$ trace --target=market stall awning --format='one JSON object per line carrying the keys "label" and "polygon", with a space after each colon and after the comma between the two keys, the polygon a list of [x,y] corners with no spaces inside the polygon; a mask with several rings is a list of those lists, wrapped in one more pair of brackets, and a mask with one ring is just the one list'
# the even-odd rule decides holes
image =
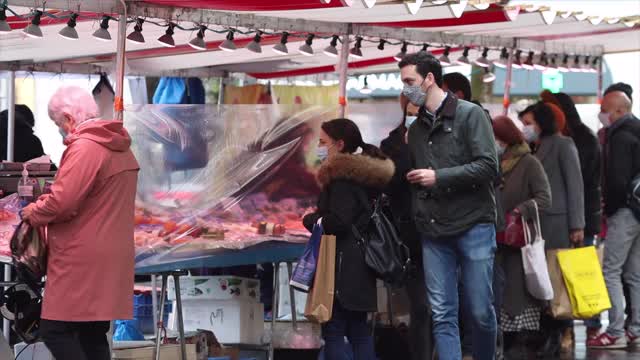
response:
{"label": "market stall awning", "polygon": [[[319,0],[307,0],[258,2],[254,0],[224,1],[218,0],[185,1],[151,0],[127,2],[130,17],[128,31],[133,31],[135,16],[147,19],[142,25],[143,44],[127,44],[128,71],[132,74],[164,74],[192,69],[208,69],[211,74],[227,71],[240,71],[262,75],[297,72],[308,74],[320,71],[335,71],[336,59],[327,56],[321,51],[330,44],[331,36],[351,32],[351,42],[358,36],[362,37],[363,59],[350,59],[351,67],[368,61],[379,67],[381,59],[390,59],[401,50],[402,41],[409,42],[408,51],[419,51],[425,43],[433,51],[442,49],[445,45],[452,47],[451,56],[457,58],[466,45],[470,47],[469,58],[476,58],[486,46],[492,58],[498,58],[502,47],[515,47],[525,52],[557,54],[561,60],[563,54],[597,57],[603,54],[640,50],[640,0],[614,0],[597,8],[590,2],[558,1],[552,24],[545,13],[556,8],[556,1],[510,1],[508,7],[500,6],[497,1],[469,1],[462,15],[457,18],[449,4],[437,5],[424,1],[415,15],[408,12],[406,4],[396,0],[381,0],[370,9],[361,1],[332,0],[327,4]],[[13,31],[0,35],[0,66],[4,69],[57,69],[61,72],[85,68],[91,72],[97,67],[106,71],[112,71],[116,48],[115,41],[101,43],[91,35],[101,27],[102,14],[117,17],[119,1],[105,0],[84,1],[70,9],[67,1],[51,0],[45,5],[59,8],[48,9],[41,19],[42,39],[32,39],[21,32],[32,20],[34,0],[9,0],[8,23]],[[155,40],[165,34],[169,20],[188,30],[175,29],[173,37],[177,46],[171,49],[163,46]],[[71,41],[57,35],[65,27],[72,11],[78,14],[76,29],[79,39]],[[196,37],[199,24],[207,26],[204,51],[196,50],[186,44]],[[317,34],[311,46],[315,49],[313,56],[302,55],[297,49],[304,44],[308,33]],[[254,53],[245,48],[254,38],[256,30],[265,32],[261,39],[262,53]],[[290,34],[287,42],[288,54],[277,54],[269,49],[280,42],[284,31]],[[219,47],[227,38],[229,30],[234,30],[234,43],[238,49],[233,52],[220,51]],[[108,30],[115,39],[117,24],[112,19]],[[387,40],[384,50],[378,50],[380,40]],[[481,3],[491,3],[486,9]]]}

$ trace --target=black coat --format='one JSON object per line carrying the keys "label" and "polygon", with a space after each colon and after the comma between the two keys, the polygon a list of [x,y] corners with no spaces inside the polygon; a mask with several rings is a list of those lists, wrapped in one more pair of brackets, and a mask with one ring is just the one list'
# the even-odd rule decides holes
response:
{"label": "black coat", "polygon": [[307,215],[303,220],[304,226],[311,231],[315,223],[321,218],[325,234],[336,236],[335,297],[345,309],[356,311],[373,312],[377,311],[376,276],[365,263],[362,249],[360,248],[352,231],[352,225],[363,226],[369,217],[370,205],[361,200],[363,191],[370,199],[378,195],[391,179],[394,171],[394,166],[391,160],[382,160],[360,155],[341,154],[333,157],[325,162],[321,167],[318,174],[318,180],[322,187],[317,212]]}
{"label": "black coat", "polygon": [[411,186],[407,180],[406,175],[411,169],[411,164],[409,148],[405,141],[405,137],[406,129],[402,126],[392,131],[387,138],[381,142],[381,149],[394,163],[395,167],[395,171],[392,179],[384,191],[388,196],[394,222],[403,241],[410,249],[412,262],[422,268],[422,253],[420,240],[412,216],[411,204],[412,198]]}
{"label": "black coat", "polygon": [[619,209],[627,207],[627,198],[631,181],[640,171],[640,121],[630,114],[618,120],[607,129],[607,148],[605,188],[605,214],[610,217],[615,214]]}
{"label": "black coat", "polygon": [[601,230],[601,218],[602,214],[601,203],[602,196],[601,192],[601,181],[602,163],[601,148],[598,140],[592,130],[581,122],[576,128],[572,128],[572,132],[571,136],[575,143],[579,155],[584,187],[585,233],[586,236],[591,236],[599,234]]}

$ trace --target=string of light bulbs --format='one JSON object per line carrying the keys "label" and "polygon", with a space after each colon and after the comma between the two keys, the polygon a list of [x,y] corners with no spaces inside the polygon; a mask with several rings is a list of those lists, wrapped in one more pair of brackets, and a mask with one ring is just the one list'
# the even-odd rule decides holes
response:
{"label": "string of light bulbs", "polygon": [[[234,41],[236,34],[247,35],[254,35],[252,40],[246,45],[246,49],[255,53],[262,53],[262,36],[280,36],[280,40],[272,48],[274,52],[283,55],[290,54],[287,45],[291,37],[305,41],[297,50],[302,54],[308,56],[314,55],[313,43],[314,39],[332,39],[323,52],[326,56],[337,57],[339,53],[337,46],[341,40],[339,35],[328,36],[309,33],[270,32],[265,30],[243,30],[236,28],[213,29],[202,23],[192,27],[186,27],[171,21],[158,22],[140,17],[132,19],[126,19],[127,23],[135,23],[134,30],[127,35],[127,40],[138,45],[146,42],[143,32],[143,25],[148,24],[166,28],[165,34],[156,39],[164,47],[176,47],[174,36],[176,28],[182,31],[198,32],[188,43],[194,49],[202,51],[207,49],[205,38],[207,32],[226,35],[226,39],[217,46],[220,50],[231,52],[238,49]],[[35,9],[26,15],[20,15],[8,7],[6,0],[0,7],[0,35],[12,32],[7,20],[6,11],[23,20],[31,20],[29,25],[21,31],[31,38],[42,38],[43,34],[40,25],[43,16],[59,20],[67,19],[67,26],[60,30],[58,34],[65,39],[76,40],[80,37],[75,28],[79,19],[99,22],[99,28],[91,35],[99,41],[112,41],[109,29],[109,22],[113,21],[117,22],[121,20],[106,14],[99,17],[82,15],[73,12],[60,15],[42,10]],[[599,56],[573,54],[548,54],[544,52],[537,54],[533,51],[528,51],[526,56],[522,55],[524,51],[516,48],[512,65],[513,69],[537,70],[556,69],[561,72],[598,72]],[[482,48],[481,56],[473,61],[469,60],[469,51],[476,46],[462,46],[462,55],[453,62],[450,58],[452,44],[437,44],[437,47],[444,48],[439,60],[443,66],[458,65],[476,65],[487,69],[485,76],[488,80],[493,76],[489,69],[491,66],[506,68],[510,54],[507,48],[495,49],[487,47]],[[380,51],[385,50],[385,46],[401,46],[400,50],[393,58],[399,62],[407,55],[409,46],[420,47],[426,53],[433,44],[366,38],[356,35],[353,46],[349,52],[349,58],[362,59],[364,56],[362,43],[376,43]],[[490,51],[500,51],[499,59],[489,60],[488,56]]]}

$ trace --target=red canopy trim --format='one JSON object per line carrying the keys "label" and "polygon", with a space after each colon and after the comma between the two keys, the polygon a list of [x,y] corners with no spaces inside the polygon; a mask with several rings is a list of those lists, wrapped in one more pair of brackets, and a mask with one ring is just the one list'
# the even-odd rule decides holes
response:
{"label": "red canopy trim", "polygon": [[621,28],[598,30],[588,31],[590,32],[571,33],[557,34],[545,35],[526,37],[527,39],[539,41],[561,40],[564,39],[575,38],[591,36],[604,35],[608,34],[640,30],[640,25],[635,25],[634,27],[628,28]]}
{"label": "red canopy trim", "polygon": [[304,10],[324,8],[344,7],[340,0],[332,0],[328,5],[319,0],[270,0],[266,1],[262,0],[188,0],[181,1],[163,0],[146,0],[145,2],[158,5],[187,7],[192,8],[220,10],[233,11],[273,11],[296,10]]}

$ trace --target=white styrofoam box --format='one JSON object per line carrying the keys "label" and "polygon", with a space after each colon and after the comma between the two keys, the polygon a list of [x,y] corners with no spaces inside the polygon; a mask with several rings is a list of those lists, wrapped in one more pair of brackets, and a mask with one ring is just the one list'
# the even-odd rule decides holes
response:
{"label": "white styrofoam box", "polygon": [[[220,343],[227,344],[237,344],[258,345],[262,344],[262,340],[264,328],[264,307],[262,303],[246,300],[188,300],[183,302],[183,318],[185,331],[209,330],[213,332]],[[169,320],[169,330],[177,331],[177,316],[172,313]]]}
{"label": "white styrofoam box", "polygon": [[[233,276],[186,276],[180,278],[180,284],[181,296],[182,300],[199,299],[223,300],[242,299],[252,300],[258,302],[260,301],[260,280]],[[168,296],[171,301],[175,300],[175,284],[173,278],[169,278],[168,287]]]}
{"label": "white styrofoam box", "polygon": [[[290,292],[288,271],[287,268],[287,264],[280,264],[279,283],[278,309],[277,320],[292,320],[291,311]],[[307,293],[295,290],[294,295],[297,317],[298,321],[305,321],[304,313],[307,297]]]}
{"label": "white styrofoam box", "polygon": [[42,360],[56,360],[43,342],[39,342],[34,344],[28,345],[24,343],[19,343],[14,346],[14,350],[16,357],[19,353],[20,355],[19,359]]}
{"label": "white styrofoam box", "polygon": [[[154,345],[149,347],[144,347],[113,350],[113,360],[155,360],[155,349]],[[170,344],[172,345],[162,345],[160,351],[160,358],[163,360],[181,360],[181,352],[180,345]],[[195,344],[186,344],[186,350],[187,360],[197,360],[196,346]]]}

